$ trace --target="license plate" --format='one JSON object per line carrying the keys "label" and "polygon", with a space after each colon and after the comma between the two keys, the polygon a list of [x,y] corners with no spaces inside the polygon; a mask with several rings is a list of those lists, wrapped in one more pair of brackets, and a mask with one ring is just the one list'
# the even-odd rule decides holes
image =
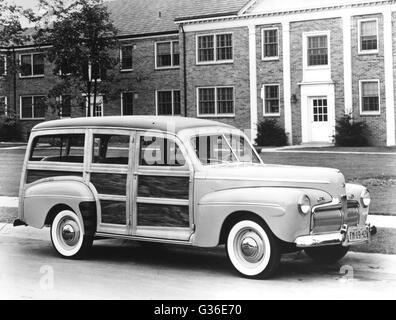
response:
{"label": "license plate", "polygon": [[347,233],[347,235],[348,243],[365,242],[369,240],[369,232],[367,227],[361,227],[357,226],[359,227],[349,227]]}

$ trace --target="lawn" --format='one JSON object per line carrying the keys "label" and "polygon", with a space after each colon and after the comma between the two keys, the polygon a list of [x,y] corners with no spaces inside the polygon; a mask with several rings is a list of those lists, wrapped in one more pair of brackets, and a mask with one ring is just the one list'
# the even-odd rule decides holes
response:
{"label": "lawn", "polygon": [[323,153],[291,152],[284,151],[280,152],[264,152],[261,155],[265,163],[310,166],[328,167],[340,169],[346,177],[347,182],[357,183],[365,185],[371,192],[372,200],[371,213],[375,214],[396,215],[396,155],[392,154],[351,154],[329,153]]}

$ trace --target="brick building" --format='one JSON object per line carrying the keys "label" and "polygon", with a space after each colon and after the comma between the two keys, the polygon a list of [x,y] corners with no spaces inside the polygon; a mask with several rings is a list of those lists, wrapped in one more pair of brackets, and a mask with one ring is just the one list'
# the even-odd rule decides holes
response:
{"label": "brick building", "polygon": [[[346,114],[352,114],[355,119],[366,122],[371,133],[371,144],[395,146],[395,113],[396,13],[396,0],[283,0],[275,3],[267,0],[199,0],[163,0],[152,2],[141,0],[113,1],[108,4],[116,25],[120,30],[120,50],[121,66],[114,81],[121,94],[114,97],[103,97],[103,105],[93,113],[99,116],[127,114],[168,114],[210,118],[229,123],[246,130],[254,136],[257,123],[266,118],[276,119],[288,134],[290,143],[331,142],[335,131],[335,120]],[[17,55],[31,67],[26,76],[18,76],[16,80],[16,100],[14,96],[13,83],[6,74],[0,82],[0,103],[12,107],[14,100],[20,122],[27,133],[36,122],[59,117],[37,107],[54,79],[51,68],[39,54],[34,54],[34,48],[17,48]],[[81,116],[85,113],[66,110],[63,116]],[[6,70],[6,62],[1,70]],[[6,110],[0,107],[0,113]]]}

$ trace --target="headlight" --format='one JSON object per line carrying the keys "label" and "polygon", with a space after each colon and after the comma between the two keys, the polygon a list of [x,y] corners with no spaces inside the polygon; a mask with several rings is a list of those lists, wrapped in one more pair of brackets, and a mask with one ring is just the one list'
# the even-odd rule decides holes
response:
{"label": "headlight", "polygon": [[306,215],[311,212],[311,203],[309,198],[307,195],[303,195],[299,198],[298,203],[298,209],[301,214]]}
{"label": "headlight", "polygon": [[362,202],[364,207],[369,207],[370,203],[371,203],[371,199],[369,191],[366,189],[365,188],[362,192],[361,197],[361,202]]}

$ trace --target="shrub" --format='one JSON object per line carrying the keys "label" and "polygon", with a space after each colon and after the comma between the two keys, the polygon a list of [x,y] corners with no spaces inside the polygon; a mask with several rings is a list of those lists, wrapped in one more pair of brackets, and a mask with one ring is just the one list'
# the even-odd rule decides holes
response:
{"label": "shrub", "polygon": [[351,147],[368,146],[368,130],[365,122],[353,121],[352,116],[346,115],[337,121],[336,126],[335,142],[336,146],[346,146]]}
{"label": "shrub", "polygon": [[21,129],[15,117],[13,116],[2,116],[4,117],[0,117],[0,141],[17,141],[21,140]]}
{"label": "shrub", "polygon": [[257,129],[257,133],[256,144],[259,146],[283,146],[287,145],[287,141],[288,139],[284,129],[278,124],[277,120],[273,119],[266,119],[258,124]]}

